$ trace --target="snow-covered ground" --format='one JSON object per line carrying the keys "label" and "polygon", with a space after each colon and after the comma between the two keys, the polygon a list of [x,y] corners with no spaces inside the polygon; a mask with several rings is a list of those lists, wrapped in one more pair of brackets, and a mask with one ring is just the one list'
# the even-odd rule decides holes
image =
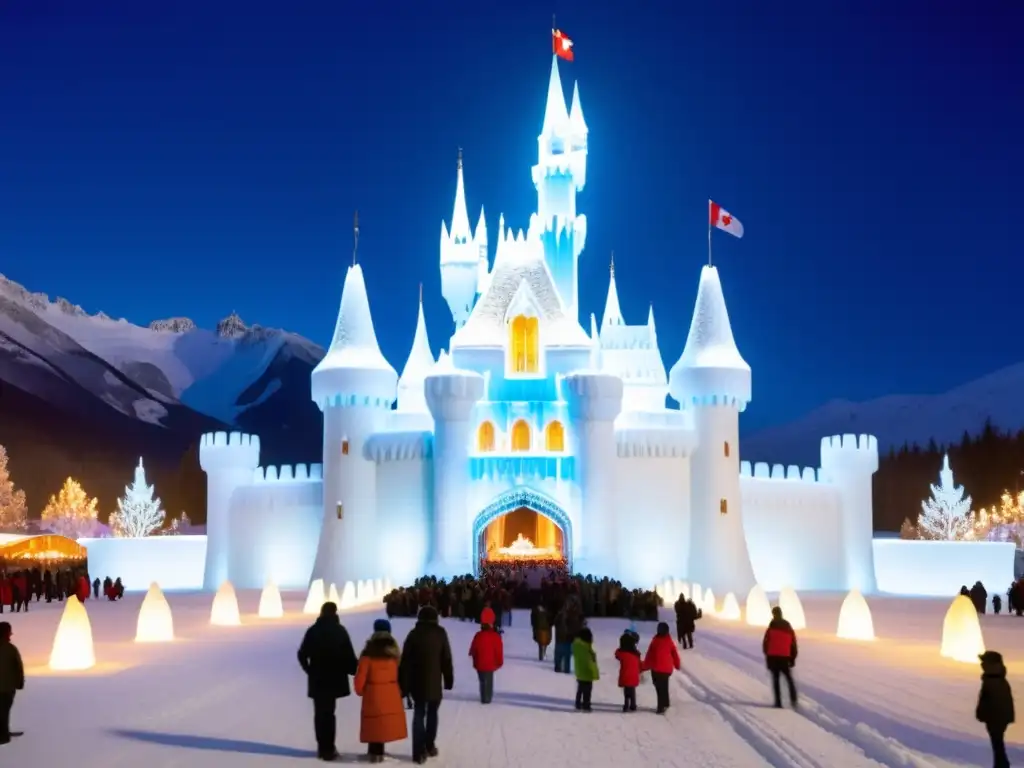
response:
{"label": "snow-covered ground", "polygon": [[[506,666],[497,676],[495,702],[486,708],[477,703],[476,680],[466,653],[474,626],[447,621],[456,662],[456,686],[442,706],[438,766],[483,768],[542,764],[546,767],[592,765],[823,768],[870,766],[913,766],[917,768],[991,764],[986,737],[973,718],[979,668],[943,660],[938,657],[939,632],[947,601],[870,599],[879,640],[872,643],[844,642],[833,637],[840,599],[824,597],[805,600],[809,628],[801,633],[801,650],[796,675],[804,697],[800,711],[770,709],[770,691],[759,653],[761,630],[708,618],[699,623],[696,650],[684,653],[684,674],[672,676],[673,706],[665,717],[653,714],[653,691],[649,683],[639,690],[640,713],[622,714],[613,653],[625,624],[620,620],[592,620],[603,678],[595,687],[595,713],[573,711],[574,680],[537,661],[526,614],[518,611],[506,636]],[[30,614],[6,614],[30,672],[27,687],[14,704],[13,725],[27,733],[1,749],[3,765],[73,765],[79,768],[281,765],[313,760],[311,707],[294,653],[309,618],[300,614],[303,595],[285,595],[286,619],[268,622],[255,617],[258,593],[241,592],[242,628],[211,627],[208,622],[212,595],[169,594],[179,640],[167,645],[141,646],[132,643],[141,594],[119,603],[87,602],[96,642],[97,668],[85,673],[50,673],[45,667],[62,605],[34,603]],[[1015,689],[1024,692],[1024,618],[987,616],[983,623],[988,646],[1005,653]],[[366,751],[358,742],[358,697],[339,701],[339,748],[349,762]],[[344,615],[358,650],[381,611],[374,607]],[[1012,760],[1024,761],[1024,729],[1013,725],[1008,734]],[[396,761],[409,762],[409,741],[388,746]],[[395,635],[402,640],[413,620],[395,619]],[[638,627],[645,647],[655,625],[642,622]]]}

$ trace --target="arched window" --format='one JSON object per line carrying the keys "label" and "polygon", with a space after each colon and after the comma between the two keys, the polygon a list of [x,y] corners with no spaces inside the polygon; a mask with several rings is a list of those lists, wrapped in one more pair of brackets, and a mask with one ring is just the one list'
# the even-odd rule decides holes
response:
{"label": "arched window", "polygon": [[525,420],[520,419],[513,424],[511,432],[511,450],[514,452],[522,452],[529,451],[531,446],[531,441],[530,428]]}
{"label": "arched window", "polygon": [[509,322],[510,336],[510,355],[511,369],[513,373],[535,373],[539,371],[539,323],[536,317],[527,318],[523,315],[518,315]]}
{"label": "arched window", "polygon": [[724,444],[724,455],[727,459],[730,455],[730,447],[728,442],[726,441]]}
{"label": "arched window", "polygon": [[495,431],[493,423],[489,421],[484,421],[479,425],[477,436],[477,447],[479,452],[490,452],[495,450]]}
{"label": "arched window", "polygon": [[546,450],[552,452],[563,452],[565,449],[564,445],[565,441],[564,428],[560,421],[555,420],[549,423],[545,430],[545,442]]}

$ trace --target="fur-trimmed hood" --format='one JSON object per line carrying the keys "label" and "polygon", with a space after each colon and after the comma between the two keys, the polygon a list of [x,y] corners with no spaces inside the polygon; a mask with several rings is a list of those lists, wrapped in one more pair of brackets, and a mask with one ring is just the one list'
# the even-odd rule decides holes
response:
{"label": "fur-trimmed hood", "polygon": [[375,632],[368,640],[363,650],[361,655],[372,658],[393,659],[398,660],[401,655],[400,647],[395,639],[390,633],[384,632]]}

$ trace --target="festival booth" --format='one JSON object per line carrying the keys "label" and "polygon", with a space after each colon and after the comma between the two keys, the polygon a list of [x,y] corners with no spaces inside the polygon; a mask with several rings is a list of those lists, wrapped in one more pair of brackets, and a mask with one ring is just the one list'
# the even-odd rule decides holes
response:
{"label": "festival booth", "polygon": [[0,534],[0,568],[8,570],[18,570],[30,568],[78,567],[86,564],[87,557],[87,549],[76,541],[67,537],[55,534],[25,535],[21,534]]}

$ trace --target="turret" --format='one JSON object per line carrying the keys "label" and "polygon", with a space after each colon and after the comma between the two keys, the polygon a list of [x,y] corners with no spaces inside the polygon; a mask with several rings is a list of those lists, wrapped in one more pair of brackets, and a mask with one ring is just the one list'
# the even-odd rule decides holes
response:
{"label": "turret", "polygon": [[417,322],[412,347],[398,382],[397,403],[397,410],[427,413],[427,407],[424,392],[424,380],[436,362],[431,351],[424,316],[421,284]]}
{"label": "turret", "polygon": [[471,555],[474,549],[470,541],[467,483],[472,427],[470,417],[476,404],[484,394],[484,379],[479,373],[455,368],[450,356],[442,352],[440,359],[426,378],[424,388],[427,403],[435,423],[433,457],[434,482],[433,512],[434,524],[429,561],[431,575],[449,577],[474,571]]}
{"label": "turret", "polygon": [[877,590],[873,553],[873,512],[872,477],[879,465],[877,440],[874,436],[847,434],[822,438],[820,481],[830,483],[837,487],[841,501],[842,548],[847,589],[858,589],[864,594],[871,594]]}
{"label": "turret", "polygon": [[460,148],[457,167],[457,186],[450,230],[441,222],[440,263],[442,293],[450,309],[457,329],[464,324],[471,311],[478,293],[477,287],[481,249],[486,255],[487,241],[486,229],[482,210],[476,236],[471,232],[466,203],[462,153]]}
{"label": "turret", "polygon": [[218,589],[221,583],[228,579],[230,570],[229,555],[232,534],[230,523],[232,497],[237,489],[251,484],[254,470],[259,466],[260,442],[258,437],[237,432],[219,432],[204,434],[201,439],[199,453],[200,464],[207,476],[207,545],[204,578],[204,589],[210,591]]}
{"label": "turret", "polygon": [[312,577],[343,587],[347,582],[382,577],[376,570],[379,558],[372,544],[376,539],[376,463],[364,455],[365,440],[382,427],[396,396],[397,375],[380,351],[375,333],[361,265],[355,264],[347,270],[334,336],[327,353],[311,375],[312,398],[323,412],[324,431],[323,452],[323,526]]}
{"label": "turret", "polygon": [[692,410],[699,444],[691,459],[691,531],[690,578],[719,592],[745,593],[755,584],[743,526],[739,482],[739,414],[751,399],[751,370],[736,348],[717,268],[705,265],[702,270],[695,307],[685,348],[670,373],[670,392],[684,410]]}

